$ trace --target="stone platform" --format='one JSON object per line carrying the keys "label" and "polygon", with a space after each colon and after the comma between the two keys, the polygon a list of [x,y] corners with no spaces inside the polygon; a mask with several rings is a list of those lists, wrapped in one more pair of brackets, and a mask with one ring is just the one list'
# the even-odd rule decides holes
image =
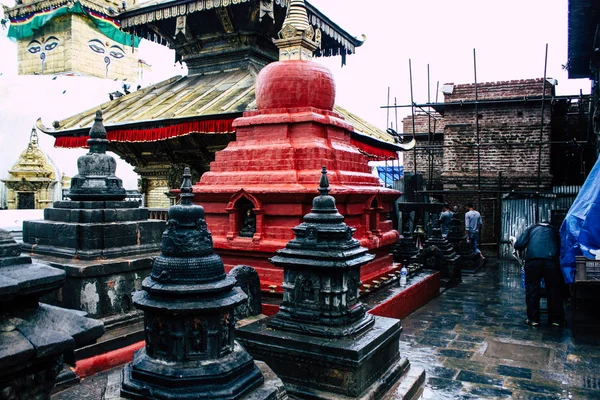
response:
{"label": "stone platform", "polygon": [[[376,318],[372,329],[366,331],[358,337],[349,336],[335,338],[317,337],[269,328],[270,317],[245,326],[237,330],[237,336],[246,349],[257,359],[278,367],[276,373],[286,380],[286,389],[292,397],[302,399],[372,399],[381,398],[396,382],[407,374],[411,367],[409,361],[404,357],[400,358],[396,348],[402,328],[398,320],[380,317]],[[405,380],[411,382],[406,392],[415,393],[424,379],[424,370],[416,368],[413,372],[413,378]],[[366,386],[361,385],[371,381],[371,376],[380,376],[373,383]],[[311,388],[306,385],[307,381],[312,383]],[[339,394],[340,388],[345,393]],[[301,385],[296,385],[297,380]]]}
{"label": "stone platform", "polygon": [[112,315],[126,313],[132,310],[131,293],[140,289],[142,279],[149,274],[152,264],[152,256],[157,256],[160,248],[160,238],[166,222],[157,220],[148,220],[148,209],[140,208],[137,202],[121,201],[59,201],[54,203],[54,208],[44,209],[45,220],[39,221],[25,221],[23,225],[23,249],[40,260],[65,271],[67,279],[62,290],[44,298],[47,302],[69,308],[86,311],[91,317],[100,318]]}
{"label": "stone platform", "polygon": [[160,250],[160,238],[166,223],[158,220],[148,220],[149,212],[147,208],[139,208],[138,202],[126,201],[56,201],[52,208],[44,209],[44,221],[24,221],[23,226],[23,250],[40,255],[44,255],[82,260],[108,259],[143,254]]}

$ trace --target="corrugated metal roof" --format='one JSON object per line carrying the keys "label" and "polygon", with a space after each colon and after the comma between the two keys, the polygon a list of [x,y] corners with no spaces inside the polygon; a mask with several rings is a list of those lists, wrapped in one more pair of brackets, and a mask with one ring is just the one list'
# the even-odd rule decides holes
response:
{"label": "corrugated metal roof", "polygon": [[[104,124],[107,129],[139,124],[157,126],[166,122],[175,123],[192,119],[212,117],[212,118],[237,117],[245,111],[256,107],[255,94],[256,73],[251,70],[239,69],[220,73],[189,76],[177,76],[134,92],[52,124],[53,128],[46,127],[42,122],[38,120],[38,129],[55,136],[61,136],[87,133],[93,122],[96,110],[100,108],[103,112]],[[336,105],[334,111],[341,115],[354,126],[356,131],[384,142],[394,143],[391,136],[354,114]]]}

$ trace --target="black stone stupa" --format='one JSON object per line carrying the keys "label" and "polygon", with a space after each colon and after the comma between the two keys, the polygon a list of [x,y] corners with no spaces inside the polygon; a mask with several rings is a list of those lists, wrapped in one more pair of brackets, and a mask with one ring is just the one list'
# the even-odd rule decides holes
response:
{"label": "black stone stupa", "polygon": [[66,271],[67,279],[61,298],[50,298],[44,299],[54,304],[85,311],[94,317],[103,317],[130,311],[131,305],[130,293],[140,286],[142,277],[148,274],[152,264],[151,253],[160,251],[160,237],[165,225],[164,221],[148,220],[149,212],[147,208],[140,208],[137,201],[124,201],[126,193],[119,178],[115,176],[116,162],[112,156],[105,154],[107,144],[106,131],[102,123],[102,111],[97,111],[95,121],[90,131],[89,152],[78,159],[78,175],[72,178],[69,196],[72,201],[55,201],[52,208],[44,209],[44,220],[23,222],[23,248],[37,258]]}
{"label": "black stone stupa", "polygon": [[462,273],[476,273],[482,266],[482,259],[478,254],[474,253],[471,245],[466,241],[467,237],[464,228],[464,213],[460,213],[454,212],[447,238],[453,247],[458,257],[456,264]]}
{"label": "black stone stupa", "polygon": [[284,269],[283,300],[278,314],[237,329],[239,340],[255,358],[266,362],[284,382],[287,392],[295,398],[312,399],[381,398],[401,377],[406,378],[406,395],[414,392],[423,379],[423,370],[413,367],[409,374],[410,362],[399,355],[399,339],[402,329],[400,320],[369,315],[359,299],[360,268],[374,257],[353,238],[353,229],[343,222],[344,218],[337,210],[334,198],[329,195],[329,184],[325,167],[323,167],[318,196],[314,199],[312,211],[304,217],[304,222],[294,228],[295,237],[271,259],[272,263]]}
{"label": "black stone stupa", "polygon": [[288,398],[280,385],[264,384],[263,374],[250,355],[234,339],[234,308],[243,302],[247,297],[241,289],[235,287],[235,278],[226,276],[222,260],[213,251],[212,235],[207,228],[202,207],[192,204],[193,195],[190,171],[186,166],[180,195],[181,203],[170,208],[168,226],[162,237],[162,253],[154,262],[151,275],[143,280],[143,290],[135,293],[133,297],[135,306],[144,311],[146,347],[135,353],[133,362],[127,365],[123,371],[121,397],[137,399],[196,399],[217,400],[250,399],[255,400]]}
{"label": "black stone stupa", "polygon": [[9,400],[14,399],[48,399],[58,374],[62,369],[64,356],[72,360],[72,350],[92,343],[105,332],[102,322],[85,317],[83,313],[39,303],[40,296],[58,289],[64,284],[65,272],[36,261],[27,256],[22,256],[20,247],[7,231],[0,230],[0,398]]}
{"label": "black stone stupa", "polygon": [[461,273],[460,268],[456,263],[459,257],[450,243],[446,238],[442,236],[440,227],[436,227],[432,229],[432,236],[424,242],[422,251],[418,256],[422,261],[424,268],[436,270],[440,271],[440,279],[447,284],[457,283],[461,281]]}
{"label": "black stone stupa", "polygon": [[403,232],[402,236],[394,245],[392,252],[395,261],[404,264],[402,265],[407,265],[414,261],[414,257],[419,253],[418,242],[417,238],[410,231],[410,229],[407,225],[406,228]]}

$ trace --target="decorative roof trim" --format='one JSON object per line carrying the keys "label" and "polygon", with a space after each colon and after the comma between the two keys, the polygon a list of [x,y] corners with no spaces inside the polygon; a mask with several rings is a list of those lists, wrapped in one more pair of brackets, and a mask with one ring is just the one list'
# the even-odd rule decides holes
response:
{"label": "decorative roof trim", "polygon": [[[29,4],[22,4],[11,7],[3,6],[5,15],[12,19],[29,15],[36,12],[55,9],[63,6],[73,4],[74,0],[44,0]],[[88,0],[77,0],[80,4],[88,9],[107,15],[107,3],[100,4],[100,3]]]}
{"label": "decorative roof trim", "polygon": [[[175,1],[169,1],[158,4],[148,5],[140,4],[139,8],[132,9],[120,15],[122,28],[127,28],[165,19],[191,14],[197,12],[249,2],[251,0],[197,0],[181,4]],[[287,7],[287,0],[274,0],[279,4],[284,3]]]}
{"label": "decorative roof trim", "polygon": [[[141,3],[137,8],[133,8],[123,13],[119,16],[122,29],[126,29],[160,20],[191,14],[197,12],[249,2],[250,0],[198,0],[185,3],[176,2],[172,0],[149,5],[145,3]],[[310,23],[316,28],[320,29],[339,44],[342,48],[346,49],[346,54],[351,54],[355,52],[355,48],[361,46],[364,41],[364,35],[362,40],[351,36],[312,5],[306,1],[306,6]],[[290,0],[271,0],[280,7],[286,8]],[[331,52],[335,55],[340,52]]]}

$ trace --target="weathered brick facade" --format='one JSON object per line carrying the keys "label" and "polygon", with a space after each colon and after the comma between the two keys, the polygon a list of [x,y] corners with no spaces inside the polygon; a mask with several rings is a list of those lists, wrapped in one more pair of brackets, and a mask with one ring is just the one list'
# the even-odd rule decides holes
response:
{"label": "weathered brick facade", "polygon": [[[480,159],[482,188],[493,189],[501,188],[521,189],[536,188],[537,179],[542,102],[533,100],[525,101],[529,97],[541,97],[543,89],[543,79],[526,80],[485,83],[478,84],[478,114],[480,146]],[[459,102],[475,101],[475,84],[455,85],[451,94],[445,94],[445,108],[443,118],[445,123],[444,136],[444,149],[442,181],[445,188],[450,189],[467,185],[476,187],[478,180],[477,140],[475,114],[475,105],[471,103],[461,105]],[[541,139],[544,143],[550,140],[551,113],[550,99],[554,91],[554,86],[547,82],[546,89],[547,102],[544,113],[544,126]],[[542,186],[546,188],[551,184],[550,163],[550,145],[543,145],[541,153],[541,170]],[[515,102],[506,102],[509,98]]]}
{"label": "weathered brick facade", "polygon": [[[527,79],[529,80],[506,81],[478,84],[478,104],[477,108],[480,151],[478,164],[475,94],[475,84],[444,85],[444,104],[435,107],[442,115],[436,124],[436,132],[443,132],[443,136],[437,134],[430,150],[433,155],[433,182],[427,186],[436,189],[436,183],[441,184],[446,193],[438,197],[452,206],[463,206],[471,201],[478,209],[480,198],[483,223],[483,241],[494,241],[494,226],[499,220],[499,191],[524,190],[535,190],[538,182],[538,170],[540,131],[542,143],[551,140],[552,109],[550,100],[554,92],[554,85],[548,81],[546,85],[547,100],[544,112],[544,127],[541,131],[543,79]],[[540,170],[542,189],[549,189],[552,182],[550,144],[542,145]],[[427,135],[419,135],[416,155],[418,172],[422,173],[426,183],[429,177],[427,145]],[[428,115],[415,115],[415,126],[417,134],[425,134],[430,131]],[[414,173],[414,153],[410,152],[404,155],[405,172]],[[404,133],[412,133],[412,117],[404,118]],[[478,170],[481,176],[481,198],[478,194]]]}
{"label": "weathered brick facade", "polygon": [[[438,181],[441,177],[443,165],[442,161],[444,156],[443,143],[444,121],[440,115],[436,113],[429,114],[415,114],[414,122],[417,144],[415,152],[409,152],[404,154],[404,170],[408,173],[414,174],[415,168],[414,158],[416,153],[417,172],[422,174],[427,181],[430,173],[429,166],[430,154],[433,158],[432,175],[434,181]],[[413,133],[413,118],[410,116],[403,119],[403,133],[409,135]],[[428,132],[431,132],[431,148],[424,148],[429,142]]]}

